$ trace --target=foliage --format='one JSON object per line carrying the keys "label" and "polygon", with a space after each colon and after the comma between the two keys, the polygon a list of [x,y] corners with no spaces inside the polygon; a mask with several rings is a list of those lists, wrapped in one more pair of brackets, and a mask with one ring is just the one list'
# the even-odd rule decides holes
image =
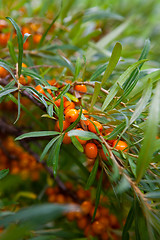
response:
{"label": "foliage", "polygon": [[[0,188],[1,200],[0,223],[1,239],[26,239],[35,240],[58,239],[124,239],[160,239],[160,216],[159,212],[160,186],[159,158],[160,150],[159,130],[160,116],[160,71],[158,59],[159,54],[158,41],[159,37],[157,21],[159,17],[158,11],[159,1],[131,1],[103,1],[99,0],[89,1],[37,1],[12,1],[0,2],[2,19],[0,23],[0,64],[2,71],[0,69],[0,152],[1,156],[0,165]],[[101,218],[96,216],[105,209],[110,210],[107,216],[110,221],[105,229],[96,230],[96,225]],[[92,202],[92,211],[84,214],[82,206],[86,200]],[[88,153],[86,143],[92,143],[93,149]],[[86,224],[83,228],[80,221],[85,218]],[[69,114],[70,109],[75,109],[75,115]],[[74,212],[76,223],[70,220]],[[51,196],[48,191],[54,192]],[[114,218],[116,223],[112,223]],[[74,107],[70,108],[71,103]],[[4,35],[5,39],[1,40]]]}

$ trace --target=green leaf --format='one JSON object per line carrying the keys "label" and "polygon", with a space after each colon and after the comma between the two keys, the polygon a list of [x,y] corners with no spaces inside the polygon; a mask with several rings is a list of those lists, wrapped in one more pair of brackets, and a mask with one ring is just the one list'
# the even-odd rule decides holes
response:
{"label": "green leaf", "polygon": [[136,105],[135,110],[130,120],[129,124],[131,125],[139,116],[142,112],[144,108],[145,108],[147,104],[150,99],[152,91],[152,86],[151,79],[148,79],[148,82],[146,90],[145,88],[142,95],[142,97],[138,102]]}
{"label": "green leaf", "polygon": [[92,170],[87,181],[86,186],[85,188],[88,189],[91,187],[95,180],[98,168],[99,164],[99,162],[97,158],[95,162]]}
{"label": "green leaf", "polygon": [[118,62],[121,55],[122,47],[122,45],[118,42],[117,42],[113,49],[112,54],[109,61],[109,64],[108,64],[102,79],[102,82],[101,85],[102,83],[102,87],[107,80],[115,68]]}
{"label": "green leaf", "polygon": [[17,59],[14,49],[13,43],[10,41],[8,41],[8,46],[10,54],[10,55],[12,59],[15,64],[17,63]]}
{"label": "green leaf", "polygon": [[18,112],[17,117],[14,123],[14,124],[19,120],[20,116],[21,109],[20,96],[20,92],[18,90]]}
{"label": "green leaf", "polygon": [[57,174],[58,166],[58,162],[60,149],[63,139],[64,135],[63,135],[59,137],[57,141],[56,141],[52,147],[52,148],[49,154],[47,161],[48,165],[53,167],[53,173],[55,177]]}
{"label": "green leaf", "polygon": [[158,133],[158,124],[160,120],[160,83],[159,81],[155,90],[155,93],[152,99],[149,114],[148,119],[146,124],[146,128],[144,136],[144,138],[137,162],[137,167],[136,171],[137,175],[137,182],[141,181],[140,180],[143,176],[149,164],[152,160],[152,156],[154,152],[154,146],[156,141],[156,137]]}
{"label": "green leaf", "polygon": [[4,90],[1,90],[0,93],[0,98],[4,96],[9,94],[18,90],[18,88],[14,88],[6,89],[4,87]]}
{"label": "green leaf", "polygon": [[122,176],[121,180],[120,180],[118,185],[117,185],[115,189],[116,191],[116,193],[121,194],[126,191],[130,188],[130,185],[128,181],[125,176]]}
{"label": "green leaf", "polygon": [[[125,31],[126,29],[129,25],[132,19],[130,19],[120,25],[109,33],[108,35],[108,33],[97,42],[96,45],[98,48],[103,49],[111,42],[115,39],[122,33],[123,33],[124,29]],[[93,55],[97,52],[96,51],[91,49],[92,48],[88,48],[87,52],[86,53],[87,61],[91,60]]]}
{"label": "green leaf", "polygon": [[61,101],[59,110],[59,114],[58,118],[59,116],[59,121],[60,131],[63,132],[63,115],[64,107],[63,96],[61,96]]}
{"label": "green leaf", "polygon": [[77,136],[81,137],[86,140],[95,139],[99,140],[100,142],[100,140],[97,135],[93,133],[88,131],[78,130],[71,130],[68,132],[68,136],[72,137],[73,136]]}
{"label": "green leaf", "polygon": [[45,147],[40,157],[40,161],[42,161],[46,155],[49,150],[52,146],[58,139],[60,136],[56,136],[58,137],[53,138]]}
{"label": "green leaf", "polygon": [[7,19],[11,22],[15,29],[17,34],[18,42],[18,47],[19,51],[18,56],[18,77],[20,77],[22,68],[22,64],[23,52],[23,39],[22,34],[20,30],[20,29],[17,24],[12,18],[8,17],[5,18]]}
{"label": "green leaf", "polygon": [[4,217],[0,221],[0,225],[6,226],[12,224],[10,223],[24,222],[28,222],[31,224],[33,224],[32,227],[38,226],[42,224],[46,224],[48,222],[58,218],[59,217],[63,214],[77,209],[77,207],[70,205],[64,204],[66,205],[58,204],[52,204],[46,203],[48,204],[41,204],[28,207],[22,209],[10,215],[8,215]]}
{"label": "green leaf", "polygon": [[128,232],[131,227],[132,224],[134,219],[134,205],[132,205],[127,217],[123,230],[122,236],[122,240],[129,240],[129,233]]}
{"label": "green leaf", "polygon": [[61,133],[54,131],[41,131],[37,132],[32,132],[24,134],[20,136],[15,139],[17,142],[17,140],[21,140],[25,138],[39,137],[50,136],[58,135]]}
{"label": "green leaf", "polygon": [[76,61],[75,69],[74,80],[76,80],[80,72],[81,68],[81,59],[78,57]]}
{"label": "green leaf", "polygon": [[109,63],[105,64],[107,63],[104,64],[97,68],[97,69],[92,75],[90,79],[90,81],[94,81],[96,79],[105,71],[108,64]]}
{"label": "green leaf", "polygon": [[23,45],[29,37],[30,36],[32,35],[28,33],[25,33],[24,36],[23,41]]}
{"label": "green leaf", "polygon": [[4,170],[0,170],[0,180],[6,176],[9,172],[9,169],[2,169]]}
{"label": "green leaf", "polygon": [[104,111],[115,96],[117,93],[119,89],[119,85],[123,85],[123,84],[125,81],[133,71],[133,70],[137,68],[138,66],[139,65],[144,62],[148,60],[143,59],[145,60],[141,60],[133,64],[122,74],[111,88],[111,89],[102,106],[101,112],[102,111]]}
{"label": "green leaf", "polygon": [[160,78],[160,70],[156,70],[152,72],[141,78],[140,78],[135,87],[132,91],[128,96],[129,99],[133,98],[135,95],[144,90],[144,87],[145,89],[149,78],[151,79],[152,84],[159,80]]}
{"label": "green leaf", "polygon": [[[47,109],[47,112],[50,118],[54,117],[53,116],[53,104],[50,104]],[[44,115],[43,116],[44,118]]]}
{"label": "green leaf", "polygon": [[83,146],[81,144],[75,136],[72,136],[71,138],[73,145],[79,150],[77,151],[84,152]]}
{"label": "green leaf", "polygon": [[95,82],[94,92],[92,97],[90,109],[90,113],[91,111],[92,113],[93,107],[95,104],[97,100],[97,98],[100,92],[101,86],[101,84],[97,82]]}
{"label": "green leaf", "polygon": [[58,12],[54,18],[53,19],[51,23],[43,34],[39,44],[39,47],[41,47],[48,33],[52,27],[55,22],[58,18],[60,14],[62,6],[62,1],[61,0],[57,2],[59,2],[59,4],[60,8],[59,6],[60,10],[59,8]]}
{"label": "green leaf", "polygon": [[103,169],[102,169],[100,177],[98,182],[96,194],[95,205],[94,214],[93,212],[92,223],[94,221],[96,214],[96,213],[99,203],[101,192],[102,187],[103,173]]}
{"label": "green leaf", "polygon": [[57,97],[56,99],[55,97],[55,101],[61,98],[62,95],[63,97],[65,93],[66,94],[70,88],[70,84],[67,84],[63,90]]}
{"label": "green leaf", "polygon": [[7,65],[7,62],[4,62],[4,61],[0,59],[0,66],[6,69],[11,75],[16,82],[17,82],[17,80],[11,69],[11,67],[8,63]]}
{"label": "green leaf", "polygon": [[104,137],[104,138],[108,140],[112,140],[116,138],[117,138],[118,134],[122,132],[122,131],[125,127],[126,126],[126,122],[123,122],[121,123],[108,135]]}
{"label": "green leaf", "polygon": [[147,198],[157,200],[155,199],[160,199],[160,190],[156,190],[156,191],[146,193],[145,196]]}

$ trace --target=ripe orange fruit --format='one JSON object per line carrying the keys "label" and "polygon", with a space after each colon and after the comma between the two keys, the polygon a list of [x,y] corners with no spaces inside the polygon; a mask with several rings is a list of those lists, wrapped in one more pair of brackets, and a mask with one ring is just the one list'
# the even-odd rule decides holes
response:
{"label": "ripe orange fruit", "polygon": [[79,115],[77,110],[75,109],[69,109],[71,110],[67,111],[66,116],[66,120],[70,122],[70,123],[75,122],[78,117],[78,115]]}
{"label": "ripe orange fruit", "polygon": [[101,234],[104,230],[105,229],[103,224],[99,221],[95,221],[94,223],[93,221],[92,228],[93,232],[96,234]]}
{"label": "ripe orange fruit", "polygon": [[91,201],[84,201],[81,205],[82,212],[86,215],[89,214],[92,208],[92,204]]}
{"label": "ripe orange fruit", "polygon": [[29,43],[28,38],[23,45],[23,49],[25,50],[29,48]]}
{"label": "ripe orange fruit", "polygon": [[[98,219],[100,216],[100,212],[99,207],[96,212],[95,219]],[[94,206],[93,206],[90,212],[90,216],[93,217],[94,212],[95,208]]]}
{"label": "ripe orange fruit", "polygon": [[[31,83],[32,79],[30,76],[28,76],[25,78],[21,73],[20,79],[19,77],[19,81],[22,85],[26,85]],[[26,64],[22,63],[22,67],[26,68],[28,66]]]}
{"label": "ripe orange fruit", "polygon": [[75,108],[75,104],[71,101],[72,102],[68,101],[65,101],[64,104],[64,108],[65,108],[64,112],[65,116],[66,114],[70,109],[74,109]]}
{"label": "ripe orange fruit", "polygon": [[[89,117],[88,112],[86,109],[82,109],[83,116],[84,115],[87,119]],[[80,109],[78,109],[79,114],[80,113]]]}
{"label": "ripe orange fruit", "polygon": [[56,79],[54,78],[50,80],[47,80],[47,81],[51,86],[56,85]]}
{"label": "ripe orange fruit", "polygon": [[[65,131],[70,125],[70,123],[66,120],[64,120],[63,123],[63,131]],[[57,121],[56,124],[56,129],[60,130],[59,121]]]}
{"label": "ripe orange fruit", "polygon": [[56,197],[56,202],[59,203],[64,203],[65,202],[65,198],[63,194],[58,194]]}
{"label": "ripe orange fruit", "polygon": [[48,187],[45,192],[47,195],[51,195],[54,194],[54,189],[52,187]]}
{"label": "ripe orange fruit", "polygon": [[85,147],[85,154],[86,154],[88,158],[96,158],[97,156],[98,151],[97,146],[93,143],[87,143]]}
{"label": "ripe orange fruit", "polygon": [[36,33],[33,37],[33,42],[36,44],[38,44],[40,41],[42,37],[42,35],[37,33],[37,35]]}
{"label": "ripe orange fruit", "polygon": [[85,217],[83,217],[77,220],[77,224],[80,229],[85,229],[88,224],[88,219]]}
{"label": "ripe orange fruit", "polygon": [[30,29],[26,26],[23,26],[21,32],[24,37],[25,32],[26,33],[31,34],[31,33]]}
{"label": "ripe orange fruit", "polygon": [[[94,132],[92,133],[97,133],[96,128],[94,127],[96,126],[99,131],[101,132],[103,129],[102,124],[97,121],[91,121],[93,122],[89,122],[88,127],[89,131]],[[93,125],[93,123],[94,123],[94,124]],[[94,125],[95,123],[95,126]]]}
{"label": "ripe orange fruit", "polygon": [[68,135],[68,133],[65,133],[63,140],[63,143],[66,144],[70,144],[71,143],[71,139]]}
{"label": "ripe orange fruit", "polygon": [[10,33],[0,33],[0,45],[4,47],[6,46],[8,41],[10,37]]}
{"label": "ripe orange fruit", "polygon": [[0,78],[5,78],[9,73],[6,69],[0,66]]}
{"label": "ripe orange fruit", "polygon": [[[87,141],[79,138],[78,136],[75,136],[80,143],[81,144],[83,145],[86,144]],[[77,128],[76,130],[80,130],[85,131],[81,128]]]}
{"label": "ripe orange fruit", "polygon": [[79,91],[85,93],[87,92],[87,87],[84,85],[77,85],[73,88],[77,91]]}
{"label": "ripe orange fruit", "polygon": [[[38,92],[46,96],[46,95],[43,89],[40,85],[37,85],[35,88]],[[51,94],[52,93],[50,89],[47,89],[48,93]]]}
{"label": "ripe orange fruit", "polygon": [[[120,150],[126,152],[128,147],[128,144],[125,142],[120,140],[118,141],[118,143],[117,143],[117,140],[114,141],[113,143],[113,147],[115,147],[115,149]],[[115,147],[115,145],[117,146]],[[117,144],[117,145],[116,145]]]}

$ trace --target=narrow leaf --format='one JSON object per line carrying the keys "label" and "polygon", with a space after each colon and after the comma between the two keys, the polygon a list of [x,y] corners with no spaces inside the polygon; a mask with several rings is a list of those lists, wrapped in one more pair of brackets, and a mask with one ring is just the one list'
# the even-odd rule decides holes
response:
{"label": "narrow leaf", "polygon": [[84,152],[84,151],[83,147],[75,136],[72,136],[71,138],[73,145],[79,150],[77,151],[83,152]]}
{"label": "narrow leaf", "polygon": [[32,132],[24,134],[20,136],[15,139],[17,142],[17,140],[21,140],[25,138],[39,137],[50,136],[58,135],[61,133],[54,131],[41,131],[37,132]]}
{"label": "narrow leaf", "polygon": [[96,214],[96,213],[99,203],[101,192],[102,187],[103,173],[103,169],[102,169],[100,177],[98,182],[96,194],[95,207],[94,214],[93,212],[92,223],[94,221]]}
{"label": "narrow leaf", "polygon": [[11,22],[15,29],[17,34],[18,42],[18,47],[19,51],[18,56],[18,75],[20,78],[22,68],[22,64],[23,52],[23,39],[22,34],[19,27],[15,21],[11,18],[10,17],[6,17],[6,19],[7,19]]}
{"label": "narrow leaf", "polygon": [[9,169],[2,169],[4,170],[0,170],[0,180],[6,176],[9,172]]}
{"label": "narrow leaf", "polygon": [[137,68],[138,66],[139,65],[144,62],[148,60],[143,59],[145,60],[141,60],[131,65],[118,79],[112,87],[102,106],[102,109],[100,110],[104,111],[115,96],[117,93],[119,89],[119,85],[123,85],[123,84],[125,81],[133,71],[133,70]]}
{"label": "narrow leaf", "polygon": [[85,188],[88,189],[91,187],[95,180],[98,168],[99,164],[99,162],[97,158],[95,162],[92,170],[87,181],[86,186]]}
{"label": "narrow leaf", "polygon": [[119,42],[117,42],[113,49],[112,54],[109,61],[109,64],[108,64],[102,79],[102,83],[100,84],[104,85],[104,84],[107,80],[115,68],[119,60],[120,56],[121,56],[122,46]]}
{"label": "narrow leaf", "polygon": [[158,133],[158,125],[160,118],[160,83],[159,81],[155,90],[155,93],[152,99],[150,109],[146,127],[144,138],[141,149],[139,154],[139,158],[137,160],[137,167],[136,171],[137,175],[137,182],[141,181],[140,180],[143,176],[148,166],[152,159],[152,157],[154,150],[154,145],[156,141],[156,137]]}
{"label": "narrow leaf", "polygon": [[93,107],[95,104],[97,100],[97,98],[99,94],[101,88],[101,84],[97,82],[95,82],[94,92],[92,97],[90,109],[90,113],[91,111],[92,113]]}

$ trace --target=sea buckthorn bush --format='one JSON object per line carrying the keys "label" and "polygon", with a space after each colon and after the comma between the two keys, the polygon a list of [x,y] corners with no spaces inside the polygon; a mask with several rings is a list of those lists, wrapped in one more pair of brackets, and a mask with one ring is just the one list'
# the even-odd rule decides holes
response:
{"label": "sea buckthorn bush", "polygon": [[0,35],[0,197],[0,239],[5,240],[11,239],[42,240],[58,239],[87,240],[112,240],[149,239],[156,240],[160,238],[160,216],[159,212],[160,186],[159,158],[160,150],[159,132],[160,116],[160,85],[159,52],[158,11],[159,1],[148,1],[110,1],[106,2],[101,0],[87,1],[17,1],[1,2]]}

